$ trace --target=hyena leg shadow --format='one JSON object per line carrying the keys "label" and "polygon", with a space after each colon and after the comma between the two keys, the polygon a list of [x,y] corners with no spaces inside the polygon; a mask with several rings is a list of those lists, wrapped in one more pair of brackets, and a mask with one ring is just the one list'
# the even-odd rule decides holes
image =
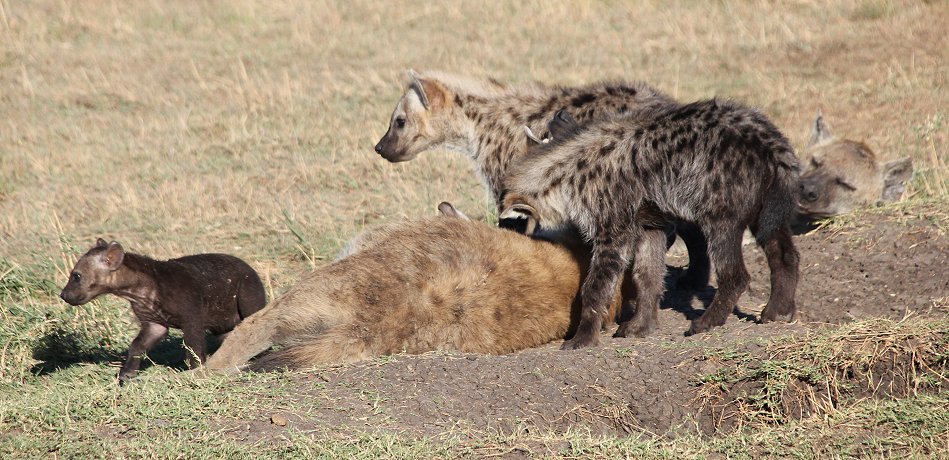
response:
{"label": "hyena leg shadow", "polygon": [[794,245],[789,228],[785,227],[778,230],[773,238],[761,245],[767,257],[771,275],[771,291],[768,303],[761,314],[761,322],[765,323],[779,319],[786,319],[792,322],[796,317],[795,293],[799,277],[799,254]]}
{"label": "hyena leg shadow", "polygon": [[666,233],[664,229],[644,229],[640,243],[637,245],[631,271],[635,294],[634,297],[624,299],[622,322],[613,337],[646,337],[658,328],[658,307],[664,292],[664,286],[666,242]]}
{"label": "hyena leg shadow", "polygon": [[750,278],[744,264],[741,249],[741,244],[744,226],[738,227],[716,222],[709,226],[709,254],[717,275],[718,287],[712,302],[703,315],[692,321],[691,326],[685,335],[691,335],[704,332],[714,327],[723,325],[729,315],[733,312],[738,299],[747,288]]}
{"label": "hyena leg shadow", "polygon": [[708,253],[708,247],[705,236],[701,229],[693,223],[679,221],[676,225],[676,233],[683,241],[686,246],[689,259],[689,264],[686,273],[676,281],[676,288],[688,290],[702,290],[709,284],[711,265]]}
{"label": "hyena leg shadow", "polygon": [[581,305],[580,322],[573,337],[562,345],[561,349],[568,350],[598,345],[599,341],[599,334],[602,329],[603,321],[618,287],[620,278],[629,265],[629,255],[640,243],[641,228],[633,224],[632,228],[612,232],[602,231],[594,239],[593,253],[589,270],[581,288]]}

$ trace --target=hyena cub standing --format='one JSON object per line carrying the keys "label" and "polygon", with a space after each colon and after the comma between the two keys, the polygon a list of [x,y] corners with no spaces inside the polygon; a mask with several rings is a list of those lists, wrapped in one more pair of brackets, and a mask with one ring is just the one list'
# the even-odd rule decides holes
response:
{"label": "hyena cub standing", "polygon": [[185,345],[192,351],[188,355],[188,366],[193,368],[204,362],[206,345],[205,330],[217,335],[228,333],[241,321],[264,307],[266,302],[264,288],[256,272],[241,259],[225,254],[198,254],[165,261],[157,261],[144,256],[126,252],[118,242],[108,243],[100,237],[95,245],[78,260],[71,272],[69,280],[59,296],[73,306],[82,305],[104,294],[113,294],[129,301],[133,311],[141,323],[141,330],[129,347],[128,356],[119,373],[120,383],[130,379],[138,372],[142,357],[167,335],[170,327],[183,329]]}
{"label": "hyena cub standing", "polygon": [[[564,348],[577,348],[597,343],[601,314],[638,245],[651,249],[664,244],[655,232],[644,232],[644,224],[669,216],[697,224],[708,239],[709,254],[716,269],[719,288],[707,311],[692,322],[689,333],[699,333],[724,323],[750,279],[742,261],[741,243],[743,231],[750,228],[767,256],[771,274],[772,292],[761,319],[767,321],[796,314],[794,298],[798,276],[798,254],[792,242],[789,226],[798,186],[798,161],[786,138],[765,116],[755,110],[729,102],[713,100],[686,104],[671,104],[605,120],[591,122],[571,134],[542,145],[511,168],[505,182],[504,217],[521,216],[536,220],[540,228],[555,228],[571,221],[594,246],[590,270],[582,288],[582,316],[578,332]],[[635,258],[635,264],[652,267],[645,271],[654,278],[641,292],[631,327],[638,328],[656,320],[664,266],[664,250],[639,250],[652,256]]]}

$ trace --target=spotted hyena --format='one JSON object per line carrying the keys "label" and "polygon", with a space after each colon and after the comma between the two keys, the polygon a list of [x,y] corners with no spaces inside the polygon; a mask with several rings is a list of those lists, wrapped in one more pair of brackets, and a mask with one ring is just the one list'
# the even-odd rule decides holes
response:
{"label": "spotted hyena", "polygon": [[[580,308],[578,292],[590,257],[584,246],[565,241],[552,242],[535,239],[464,218],[448,204],[441,205],[442,213],[459,218],[441,217],[391,224],[367,233],[348,247],[341,258],[304,276],[290,290],[236,328],[206,364],[208,369],[234,369],[244,367],[249,360],[272,346],[284,347],[260,358],[250,367],[261,369],[285,367],[298,368],[322,364],[351,362],[394,353],[420,353],[434,350],[502,354],[569,337],[579,322]],[[612,322],[620,303],[617,296],[603,321]]]}
{"label": "spotted hyena", "polygon": [[578,332],[563,348],[577,348],[597,343],[601,317],[619,278],[637,247],[654,248],[644,257],[635,256],[635,265],[653,267],[643,271],[653,278],[645,283],[634,317],[620,328],[640,329],[656,321],[664,263],[664,234],[653,229],[666,215],[695,223],[708,238],[709,252],[717,273],[718,291],[706,312],[692,322],[688,334],[703,332],[724,322],[750,281],[742,259],[741,244],[743,231],[749,227],[766,254],[771,271],[772,293],[761,319],[765,321],[794,316],[799,257],[792,240],[789,226],[798,187],[799,162],[786,138],[761,112],[729,101],[709,100],[686,104],[668,104],[608,119],[589,122],[572,134],[540,146],[512,166],[504,182],[503,217],[526,217],[542,228],[556,228],[570,222],[594,245],[590,270],[582,288],[582,316]]}
{"label": "spotted hyena", "polygon": [[818,113],[805,151],[802,155],[806,165],[801,180],[798,212],[803,221],[808,221],[849,212],[857,208],[883,202],[898,201],[903,194],[906,182],[912,177],[913,167],[911,159],[906,157],[880,164],[872,150],[863,143],[834,137],[822,115]]}
{"label": "spotted hyena", "polygon": [[206,331],[219,336],[228,333],[239,323],[264,307],[266,301],[264,287],[257,273],[247,263],[236,257],[224,254],[199,254],[163,261],[128,252],[117,242],[108,243],[100,238],[93,247],[82,256],[71,270],[69,280],[59,296],[70,305],[85,304],[102,295],[111,294],[128,300],[135,315],[141,323],[140,331],[130,345],[127,358],[118,375],[120,384],[137,375],[143,356],[168,335],[170,327],[183,330],[185,346],[190,349],[188,365],[195,368],[206,359]]}
{"label": "spotted hyena", "polygon": [[[474,161],[477,173],[488,189],[491,199],[500,205],[501,185],[510,165],[526,153],[529,141],[524,132],[525,126],[542,138],[547,136],[547,122],[560,110],[567,110],[580,122],[675,102],[670,97],[643,83],[604,82],[576,87],[547,86],[538,84],[506,85],[493,80],[482,80],[434,72],[421,75],[410,72],[410,83],[391,115],[388,130],[375,147],[375,151],[390,162],[409,161],[424,151],[440,148],[460,152]],[[677,283],[684,288],[701,288],[708,284],[710,268],[705,237],[693,226],[680,221],[675,228],[686,244],[690,260],[688,271]],[[637,336],[647,335],[652,329],[630,331]],[[631,273],[631,280],[643,279],[646,274]],[[625,315],[630,315],[634,307],[627,304]],[[624,335],[628,332],[622,328],[617,334]]]}

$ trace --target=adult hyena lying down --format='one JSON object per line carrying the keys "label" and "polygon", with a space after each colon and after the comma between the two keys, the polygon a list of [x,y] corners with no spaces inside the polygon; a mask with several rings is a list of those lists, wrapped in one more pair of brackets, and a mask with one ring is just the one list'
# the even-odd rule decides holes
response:
{"label": "adult hyena lying down", "polygon": [[[588,256],[568,250],[563,245],[532,239],[520,234],[460,218],[440,217],[383,227],[358,242],[350,255],[311,272],[284,294],[235,329],[205,365],[210,369],[232,369],[242,367],[252,358],[273,346],[284,347],[257,360],[252,368],[298,368],[327,363],[346,363],[399,352],[415,354],[434,350],[502,354],[569,337],[579,322],[579,304],[577,295]],[[615,298],[607,319],[612,319],[620,302]]]}
{"label": "adult hyena lying down", "polygon": [[872,150],[863,143],[835,137],[822,117],[818,112],[806,150],[801,156],[807,164],[801,178],[798,213],[801,220],[806,221],[847,213],[857,208],[883,202],[892,202],[900,199],[904,191],[906,182],[912,177],[913,167],[911,159],[907,157],[880,164]]}
{"label": "adult hyena lying down", "polygon": [[[523,130],[525,126],[540,136],[547,136],[547,123],[558,110],[567,109],[580,122],[673,103],[671,98],[643,83],[604,82],[575,87],[544,86],[539,84],[505,85],[493,80],[481,80],[436,72],[420,75],[410,72],[410,83],[391,115],[388,130],[375,147],[375,151],[390,162],[410,161],[423,151],[441,148],[460,152],[473,160],[477,173],[485,183],[492,199],[500,206],[502,181],[512,163],[525,155],[529,144]],[[690,261],[687,273],[677,283],[683,288],[700,288],[708,285],[710,266],[704,237],[693,225],[676,225],[676,230],[686,244]],[[621,329],[617,335],[633,334],[642,337],[652,330],[647,328],[634,330]],[[646,274],[630,273],[634,284]],[[628,304],[624,316],[630,316],[633,306]]]}
{"label": "adult hyena lying down", "polygon": [[741,241],[744,230],[750,228],[767,255],[772,281],[772,294],[762,316],[763,322],[795,314],[794,296],[798,277],[798,255],[792,241],[789,225],[798,186],[798,161],[786,138],[765,116],[755,110],[729,102],[712,100],[686,104],[671,104],[610,119],[591,122],[565,136],[555,133],[553,141],[540,145],[512,167],[506,179],[502,218],[520,215],[537,221],[540,228],[555,229],[569,221],[578,226],[584,237],[594,244],[590,271],[582,287],[581,322],[574,337],[563,346],[571,349],[597,343],[602,315],[622,273],[630,263],[634,247],[652,248],[645,257],[635,257],[635,264],[649,276],[640,291],[636,315],[620,328],[644,328],[656,321],[664,270],[664,234],[645,230],[645,223],[668,216],[696,223],[708,238],[709,253],[716,269],[719,288],[707,312],[693,321],[689,333],[698,333],[723,324],[750,280],[742,259]]}

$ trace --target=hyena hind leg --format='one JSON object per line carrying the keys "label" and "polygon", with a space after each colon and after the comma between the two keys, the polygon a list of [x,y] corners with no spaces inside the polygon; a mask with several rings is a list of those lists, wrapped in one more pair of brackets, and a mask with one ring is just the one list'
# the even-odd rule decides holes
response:
{"label": "hyena hind leg", "polygon": [[370,347],[371,343],[367,342],[363,337],[353,333],[352,327],[348,325],[341,325],[329,329],[317,336],[280,350],[264,354],[249,364],[248,370],[255,371],[269,371],[285,369],[300,369],[318,366],[324,364],[343,364],[366,360],[374,356]]}
{"label": "hyena hind leg", "polygon": [[[624,311],[623,320],[613,337],[646,337],[658,328],[658,307],[664,292],[665,258],[666,247],[665,243],[666,234],[664,229],[645,229],[642,238],[637,246],[632,267],[632,281],[635,287],[635,298],[624,299]],[[630,319],[625,313],[630,310],[635,302],[635,307]]]}
{"label": "hyena hind leg", "polygon": [[744,227],[724,227],[717,223],[710,226],[713,230],[709,233],[709,254],[713,265],[716,269],[718,288],[710,305],[703,315],[693,320],[686,336],[705,332],[714,327],[723,325],[734,310],[738,299],[747,288],[750,278],[744,264],[741,249],[741,243]]}
{"label": "hyena hind leg", "polygon": [[780,319],[790,321],[796,319],[796,313],[795,295],[799,277],[799,254],[794,245],[790,230],[787,226],[779,230],[772,239],[764,243],[762,247],[766,255],[771,274],[771,292],[768,303],[762,312],[760,320],[764,323]]}
{"label": "hyena hind leg", "polygon": [[262,312],[251,316],[242,322],[227,335],[220,347],[205,363],[206,368],[212,370],[226,370],[235,371],[245,364],[252,358],[266,350],[274,344],[278,322],[269,318],[268,312]]}

